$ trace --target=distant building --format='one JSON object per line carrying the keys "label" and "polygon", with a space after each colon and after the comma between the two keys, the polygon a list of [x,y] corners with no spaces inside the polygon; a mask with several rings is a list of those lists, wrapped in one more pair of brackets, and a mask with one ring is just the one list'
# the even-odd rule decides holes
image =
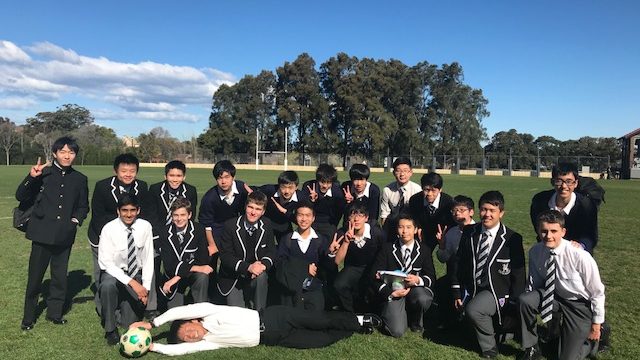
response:
{"label": "distant building", "polygon": [[622,145],[622,154],[621,177],[623,179],[640,178],[640,155],[639,151],[640,145],[640,128],[639,128],[618,139]]}
{"label": "distant building", "polygon": [[125,147],[130,147],[135,148],[139,147],[139,143],[137,142],[136,138],[128,136],[124,136],[122,139],[122,141]]}

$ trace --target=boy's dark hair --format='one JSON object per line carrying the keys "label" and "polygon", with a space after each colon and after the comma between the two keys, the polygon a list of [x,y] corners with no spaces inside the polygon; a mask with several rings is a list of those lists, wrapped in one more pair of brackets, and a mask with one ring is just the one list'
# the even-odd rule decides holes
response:
{"label": "boy's dark hair", "polygon": [[71,150],[77,154],[79,151],[79,146],[74,138],[69,136],[64,136],[55,140],[53,144],[51,149],[53,153],[55,153],[60,150],[66,145]]}
{"label": "boy's dark hair", "polygon": [[192,213],[192,206],[190,201],[186,198],[182,196],[178,196],[171,205],[170,208],[170,214],[171,214],[176,210],[181,208],[185,208],[186,209],[188,213]]}
{"label": "boy's dark hair", "polygon": [[138,158],[134,155],[130,153],[125,153],[123,154],[119,154],[114,160],[113,168],[117,171],[118,168],[120,164],[132,164],[136,166],[136,170],[139,170],[139,162]]}
{"label": "boy's dark hair", "polygon": [[316,170],[316,180],[320,182],[333,182],[337,181],[337,172],[335,168],[331,165],[327,164],[320,164]]}
{"label": "boy's dark hair", "polygon": [[299,179],[297,173],[294,171],[285,171],[281,173],[280,173],[278,177],[278,185],[296,184],[296,188],[297,187],[299,183]]}
{"label": "boy's dark hair", "polygon": [[170,170],[173,169],[177,169],[182,171],[184,176],[186,173],[186,166],[182,161],[178,160],[172,160],[165,165],[165,175],[167,175]]}
{"label": "boy's dark hair", "polygon": [[178,344],[183,342],[182,340],[178,338],[178,333],[183,324],[187,323],[190,320],[174,320],[170,326],[169,332],[167,336],[167,342],[170,344]]}
{"label": "boy's dark hair", "polygon": [[368,209],[365,205],[360,202],[356,202],[349,210],[349,215],[356,214],[363,214],[368,217],[369,213]]}
{"label": "boy's dark hair", "polygon": [[538,229],[539,229],[542,223],[559,224],[561,228],[565,228],[565,220],[564,216],[560,211],[556,210],[545,210],[538,215],[536,224]]}
{"label": "boy's dark hair", "polygon": [[236,169],[234,165],[228,160],[221,160],[216,163],[213,169],[213,177],[216,179],[221,176],[224,172],[228,172],[232,177],[235,177],[236,171]]}
{"label": "boy's dark hair", "polygon": [[392,167],[394,170],[395,171],[398,165],[408,165],[411,169],[412,167],[412,163],[410,159],[410,158],[402,156],[395,159],[392,165]]}
{"label": "boy's dark hair", "polygon": [[486,203],[498,207],[500,211],[503,211],[505,203],[503,195],[501,192],[493,190],[494,191],[488,191],[483,194],[480,198],[479,203],[479,207]]}
{"label": "boy's dark hair", "polygon": [[399,214],[397,221],[398,226],[401,219],[402,220],[408,220],[412,221],[413,225],[416,227],[418,226],[416,221],[411,215],[408,211],[401,211]]}
{"label": "boy's dark hair", "polygon": [[299,208],[306,208],[311,209],[313,215],[315,216],[315,211],[313,203],[312,203],[309,201],[304,200],[304,201],[299,202],[298,206],[296,209],[296,215]]}
{"label": "boy's dark hair", "polygon": [[443,183],[443,179],[441,175],[437,173],[433,172],[425,174],[421,176],[421,186],[423,189],[428,186],[431,187],[438,189],[442,189]]}
{"label": "boy's dark hair", "polygon": [[367,165],[363,164],[353,164],[349,171],[349,175],[351,180],[362,180],[360,179],[368,180],[368,179],[370,175],[370,169]]}
{"label": "boy's dark hair", "polygon": [[256,190],[249,194],[248,195],[246,204],[253,203],[261,206],[266,207],[267,203],[267,197],[262,191],[258,190]]}
{"label": "boy's dark hair", "polygon": [[567,162],[562,162],[555,165],[552,169],[552,181],[559,176],[561,176],[569,174],[573,174],[576,180],[577,180],[579,175],[578,170],[578,168],[576,164]]}
{"label": "boy's dark hair", "polygon": [[118,209],[128,205],[132,205],[139,209],[140,207],[140,202],[137,196],[133,194],[126,193],[121,195],[118,198],[118,205],[117,203]]}
{"label": "boy's dark hair", "polygon": [[469,209],[474,209],[475,204],[473,200],[469,197],[462,195],[458,195],[454,197],[454,207],[459,206],[464,206],[468,208]]}

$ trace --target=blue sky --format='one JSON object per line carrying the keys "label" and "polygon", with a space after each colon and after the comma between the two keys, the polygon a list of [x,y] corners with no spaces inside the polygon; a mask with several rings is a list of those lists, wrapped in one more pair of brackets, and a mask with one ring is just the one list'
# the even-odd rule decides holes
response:
{"label": "blue sky", "polygon": [[207,129],[211,95],[220,84],[234,82],[247,74],[257,74],[261,69],[273,70],[305,51],[319,64],[340,52],[363,58],[399,59],[409,66],[424,60],[437,65],[458,61],[463,67],[467,84],[483,89],[491,115],[483,121],[489,135],[512,128],[538,136],[550,135],[562,140],[590,136],[619,137],[640,126],[640,2],[634,1],[326,1],[119,1],[21,1],[0,3],[0,114],[19,123],[41,111],[52,111],[64,103],[76,103],[92,110],[99,125],[111,127],[120,135],[137,135],[159,125],[183,140]]}

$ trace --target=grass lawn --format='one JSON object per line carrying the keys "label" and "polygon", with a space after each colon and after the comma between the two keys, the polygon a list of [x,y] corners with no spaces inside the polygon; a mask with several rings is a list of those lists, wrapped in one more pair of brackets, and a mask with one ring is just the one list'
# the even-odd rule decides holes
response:
{"label": "grass lawn", "polygon": [[[72,307],[66,317],[70,322],[64,326],[57,326],[45,321],[42,313],[34,330],[26,332],[20,330],[30,244],[21,233],[11,227],[11,210],[16,204],[14,196],[16,187],[29,170],[26,166],[0,166],[3,177],[0,187],[0,242],[3,246],[0,256],[0,359],[103,359],[120,357],[115,347],[107,347],[99,320],[94,310],[93,295],[90,289],[92,266],[91,254],[86,235],[88,219],[78,233],[69,264],[69,297]],[[635,302],[640,300],[640,289],[638,253],[640,249],[636,242],[640,231],[637,208],[640,203],[640,181],[601,181],[607,191],[606,200],[600,211],[600,241],[595,253],[606,288],[606,316],[613,328],[613,349],[604,359],[640,359],[640,308]],[[410,332],[400,339],[393,339],[377,333],[369,336],[357,334],[328,348],[313,350],[298,350],[260,346],[248,349],[225,349],[184,356],[191,359],[235,358],[306,359],[477,359],[474,341],[455,346],[436,343]],[[525,240],[525,252],[534,243],[535,237],[528,216],[531,197],[537,192],[551,187],[547,179],[469,176],[446,175],[444,191],[452,195],[465,194],[476,200],[485,190],[502,190],[506,200],[505,224],[522,234]],[[237,177],[253,185],[276,182],[278,171],[238,171]],[[201,197],[213,183],[210,170],[194,169],[188,171],[187,180],[197,188]],[[97,180],[111,175],[111,168],[102,166],[85,166],[77,168],[89,177],[90,191]],[[162,169],[142,168],[139,177],[150,184],[162,180]],[[371,181],[382,187],[393,180],[391,173],[372,174]],[[517,344],[511,342],[502,349],[502,358],[511,358],[518,353]],[[312,178],[313,173],[299,173],[302,181]],[[445,334],[452,344],[460,334]],[[145,355],[148,360],[163,357],[153,353]],[[438,265],[437,273],[442,276],[444,268]],[[341,172],[340,181],[346,180],[348,175]],[[419,175],[414,175],[414,181],[419,182]]]}

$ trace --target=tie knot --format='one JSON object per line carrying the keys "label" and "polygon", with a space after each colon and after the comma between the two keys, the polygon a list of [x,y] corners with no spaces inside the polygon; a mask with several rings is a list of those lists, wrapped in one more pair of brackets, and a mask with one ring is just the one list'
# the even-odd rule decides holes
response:
{"label": "tie knot", "polygon": [[130,227],[126,227],[126,229],[127,233],[131,234],[132,232],[132,228]]}
{"label": "tie knot", "polygon": [[550,254],[551,256],[555,256],[556,254],[555,250],[551,249],[553,250],[550,250]]}

